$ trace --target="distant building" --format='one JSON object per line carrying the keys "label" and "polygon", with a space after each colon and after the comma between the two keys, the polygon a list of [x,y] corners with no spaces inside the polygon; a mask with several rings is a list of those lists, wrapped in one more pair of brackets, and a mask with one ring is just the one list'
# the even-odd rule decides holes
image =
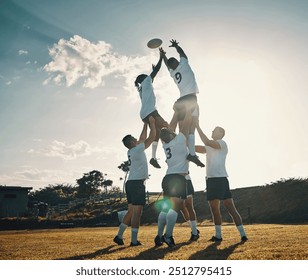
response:
{"label": "distant building", "polygon": [[11,186],[0,186],[0,218],[7,217],[21,217],[25,215],[27,211],[28,201],[28,195],[29,191],[33,188],[29,187]]}

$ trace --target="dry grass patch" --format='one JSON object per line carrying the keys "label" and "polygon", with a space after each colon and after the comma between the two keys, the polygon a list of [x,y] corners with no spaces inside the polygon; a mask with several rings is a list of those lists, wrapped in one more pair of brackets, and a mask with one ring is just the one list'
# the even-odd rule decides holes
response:
{"label": "dry grass patch", "polygon": [[120,259],[127,260],[135,260],[139,259],[148,260],[156,260],[160,259],[173,260],[271,260],[308,260],[308,247],[307,243],[308,225],[289,225],[264,224],[260,225],[249,225],[245,226],[249,240],[245,243],[240,242],[239,234],[234,225],[223,225],[223,242],[216,244],[208,241],[214,230],[213,226],[200,226],[200,239],[196,242],[191,243],[187,241],[190,236],[190,227],[177,225],[174,232],[175,241],[177,245],[173,248],[169,248],[165,245],[155,249],[153,241],[156,235],[157,226],[142,226],[139,235],[139,239],[144,246],[130,247],[130,228],[124,234],[125,246],[118,246],[111,241],[117,232],[117,227],[58,229],[46,230],[6,231],[0,232],[0,259],[5,260],[52,260],[57,259],[116,260]]}

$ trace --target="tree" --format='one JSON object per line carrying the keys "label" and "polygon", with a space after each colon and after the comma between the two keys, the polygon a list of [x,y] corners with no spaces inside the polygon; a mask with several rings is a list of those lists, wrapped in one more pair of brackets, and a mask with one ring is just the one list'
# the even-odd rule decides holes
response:
{"label": "tree", "polygon": [[[129,161],[123,161],[125,162],[121,163],[122,164],[117,167],[122,170],[124,173],[125,171],[125,176],[123,184],[123,193],[124,191],[125,185],[127,177],[129,170]],[[123,180],[122,176],[120,179],[121,180]]]}
{"label": "tree", "polygon": [[107,187],[111,186],[109,187],[111,187],[113,183],[113,181],[111,180],[106,180],[103,182],[103,186],[105,190],[106,195],[107,193]]}
{"label": "tree", "polygon": [[57,184],[53,185],[51,184],[46,187],[38,190],[33,191],[29,193],[29,197],[30,201],[39,201],[44,202],[50,205],[56,205],[62,203],[68,203],[68,202],[73,200],[76,196],[77,191],[77,187],[69,184]]}
{"label": "tree", "polygon": [[77,178],[78,190],[78,196],[81,197],[88,197],[92,195],[100,193],[101,189],[99,188],[104,187],[106,192],[107,192],[107,187],[112,185],[113,184],[113,180],[105,180],[105,176],[107,176],[107,174],[103,174],[102,172],[95,170],[92,171],[84,174],[82,178],[78,179]]}

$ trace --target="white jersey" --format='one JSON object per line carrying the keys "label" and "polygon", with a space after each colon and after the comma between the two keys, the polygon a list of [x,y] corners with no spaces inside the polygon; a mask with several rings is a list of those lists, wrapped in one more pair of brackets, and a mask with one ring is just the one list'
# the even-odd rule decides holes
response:
{"label": "white jersey", "polygon": [[151,76],[147,76],[142,82],[139,89],[139,95],[141,100],[142,106],[141,104],[140,116],[142,120],[148,116],[151,113],[156,110],[156,99],[153,88],[152,80]]}
{"label": "white jersey", "polygon": [[196,81],[195,76],[189,64],[187,59],[181,56],[180,61],[178,66],[175,70],[169,69],[170,74],[174,81],[177,85],[180,91],[180,97],[182,97],[191,94],[195,94],[199,93],[198,87]]}
{"label": "white jersey", "polygon": [[166,157],[166,161],[168,166],[166,174],[179,174],[188,173],[188,162],[187,158],[188,152],[185,135],[181,133],[179,133],[175,138],[168,143],[163,143],[163,147],[165,152]]}
{"label": "white jersey", "polygon": [[129,164],[129,173],[127,181],[128,180],[144,180],[148,178],[148,169],[147,160],[145,152],[145,147],[144,143],[141,143],[132,148],[127,152]]}
{"label": "white jersey", "polygon": [[205,146],[206,150],[206,168],[207,178],[220,177],[228,177],[228,176],[225,165],[226,157],[228,152],[228,148],[226,142],[222,140],[217,140],[217,141],[220,145],[221,149],[215,149],[209,146]]}

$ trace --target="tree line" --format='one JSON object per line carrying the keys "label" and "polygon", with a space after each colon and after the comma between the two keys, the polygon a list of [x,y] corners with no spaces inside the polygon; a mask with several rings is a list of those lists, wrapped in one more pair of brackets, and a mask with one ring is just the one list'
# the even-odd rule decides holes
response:
{"label": "tree line", "polygon": [[[113,186],[113,181],[107,178],[107,174],[97,170],[93,170],[87,173],[84,173],[82,177],[76,180],[76,185],[68,184],[50,184],[46,187],[42,188],[38,190],[31,191],[29,194],[29,201],[41,201],[46,203],[49,205],[66,204],[76,199],[86,199],[92,196],[96,195],[116,193],[120,193],[121,191],[120,187],[116,186]],[[124,185],[126,181],[129,168],[128,161],[125,161],[119,165],[118,169],[122,170],[125,174],[124,178],[120,177],[123,182],[123,187],[122,191],[124,192]]]}

